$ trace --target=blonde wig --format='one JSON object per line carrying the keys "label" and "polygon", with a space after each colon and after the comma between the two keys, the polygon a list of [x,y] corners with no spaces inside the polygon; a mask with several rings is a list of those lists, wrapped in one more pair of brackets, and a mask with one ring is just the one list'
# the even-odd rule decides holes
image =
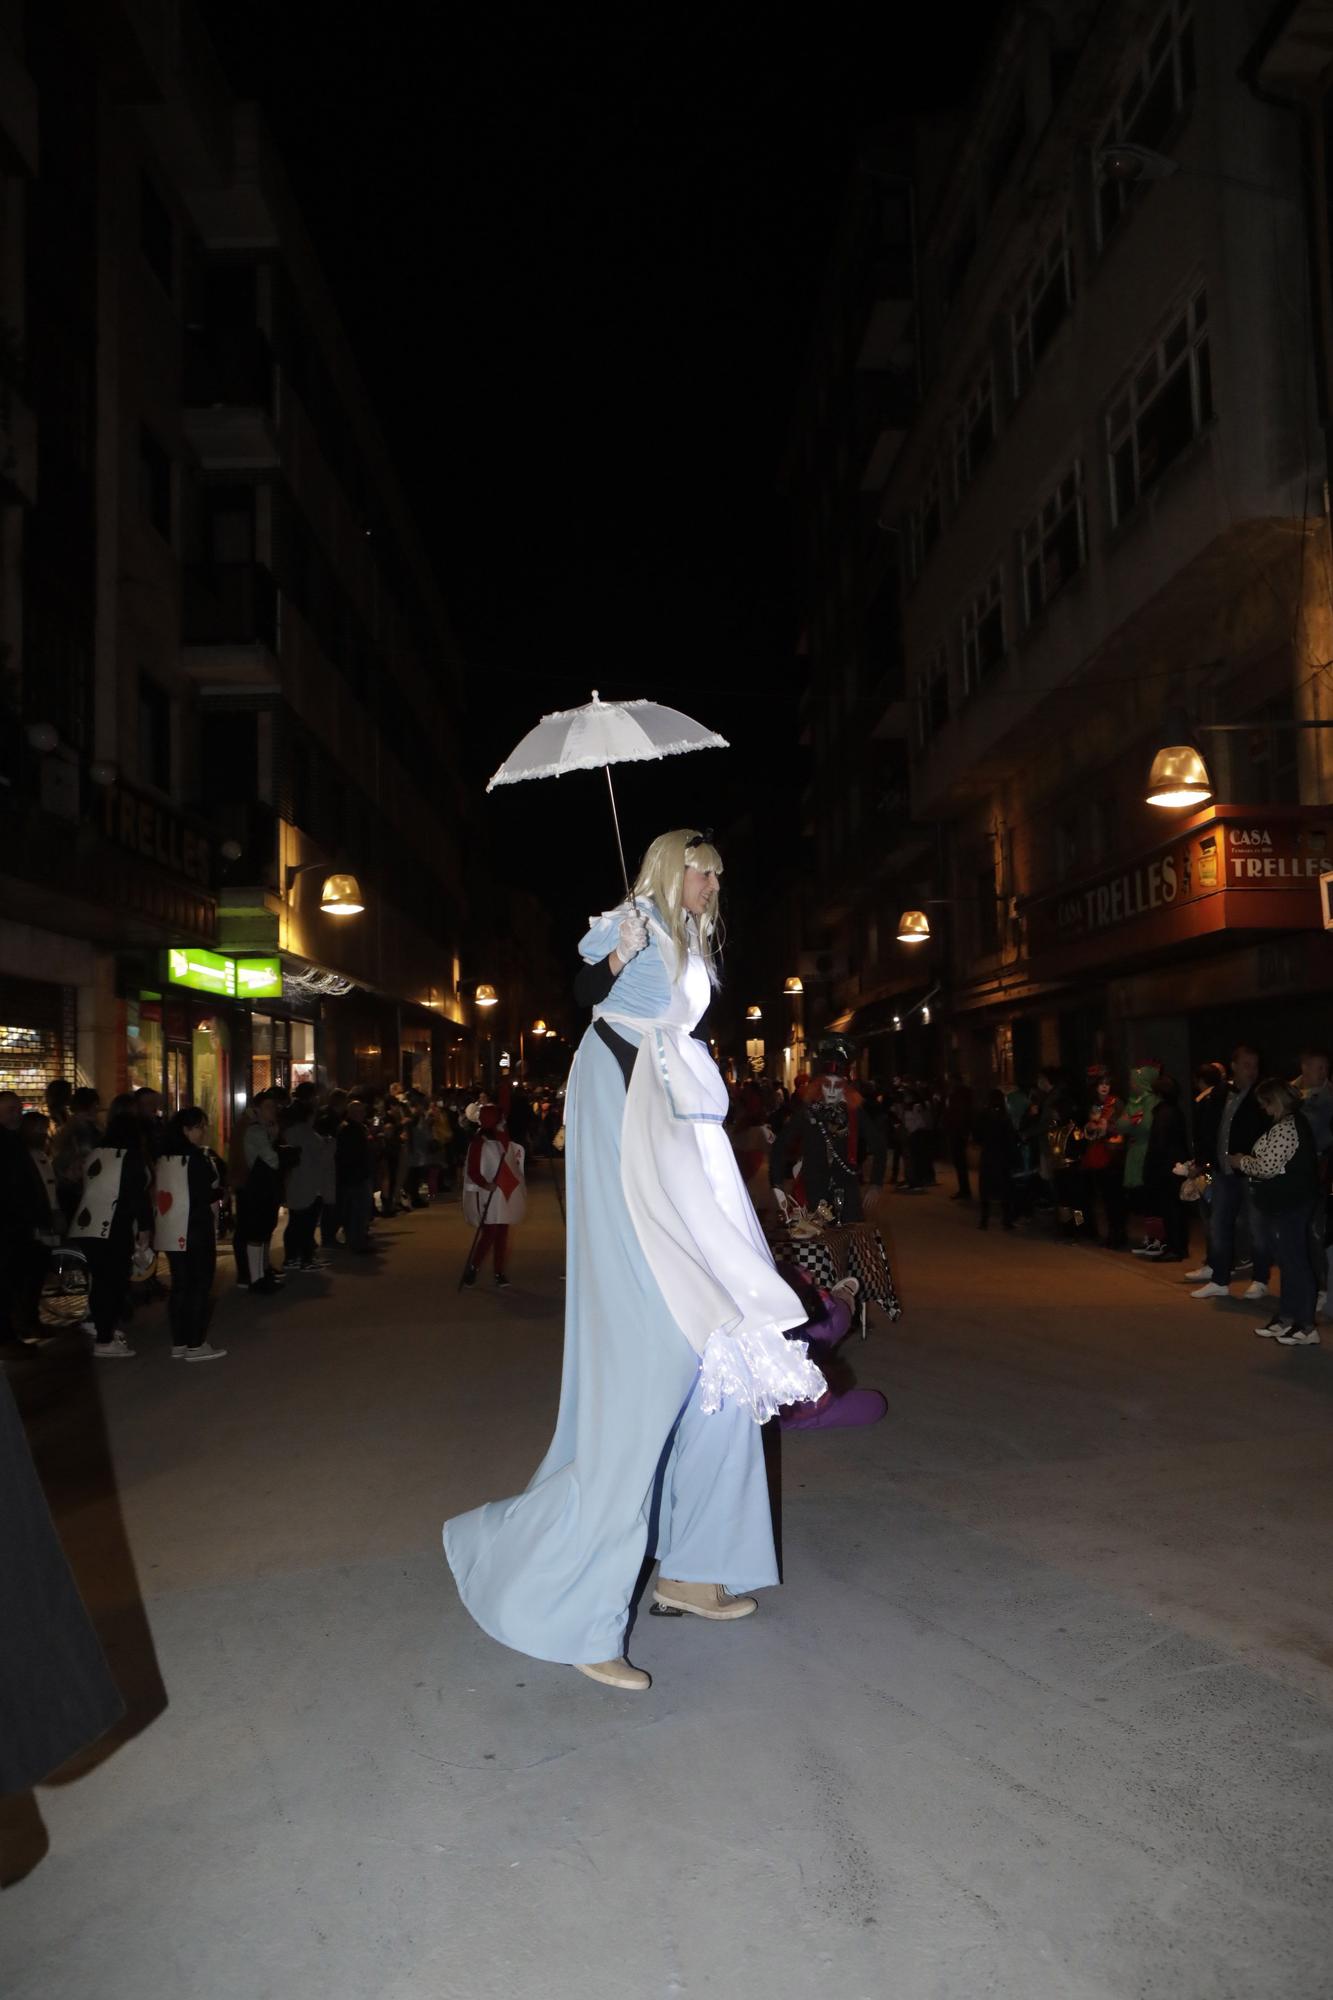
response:
{"label": "blonde wig", "polygon": [[[645,851],[634,887],[634,896],[650,900],[677,953],[672,977],[679,977],[690,947],[682,895],[686,866],[721,875],[723,864],[715,847],[696,830],[679,829],[659,835]],[[717,955],[722,941],[716,894],[697,921],[699,950],[713,985],[718,985]]]}

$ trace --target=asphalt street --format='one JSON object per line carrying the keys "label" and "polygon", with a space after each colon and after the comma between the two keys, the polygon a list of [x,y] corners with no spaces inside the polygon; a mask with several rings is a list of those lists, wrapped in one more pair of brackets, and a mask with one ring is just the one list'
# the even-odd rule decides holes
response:
{"label": "asphalt street", "polygon": [[515,1245],[511,1291],[455,1292],[466,1232],[452,1204],[383,1224],[384,1250],[262,1300],[223,1289],[213,1334],[229,1358],[202,1369],[171,1362],[160,1309],[135,1325],[136,1362],[95,1368],[72,1341],[19,1386],[65,1541],[131,1704],[125,1727],[78,1771],[4,1812],[10,1885],[0,1902],[0,1990],[11,2000],[660,2000],[705,1994],[763,2000],[1328,2000],[1333,1781],[1333,1346],[1284,1352],[1252,1335],[1262,1310],[1189,1301],[1178,1273],[1039,1236],[983,1234],[943,1190],[884,1201],[907,1312],[851,1356],[860,1379],[889,1396],[889,1418],[869,1431],[784,1437],[779,1487],[785,1583],[739,1626],[639,1618],[629,1653],[655,1677],[648,1696],[623,1696],[490,1643],[461,1610],[439,1546],[445,1516],[524,1485],[545,1447],[556,1410],[563,1302],[561,1233],[552,1190],[541,1185]]}

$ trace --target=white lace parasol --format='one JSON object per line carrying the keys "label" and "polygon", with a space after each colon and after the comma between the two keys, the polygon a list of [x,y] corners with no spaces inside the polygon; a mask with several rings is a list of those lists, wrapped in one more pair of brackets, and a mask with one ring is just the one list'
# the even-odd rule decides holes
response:
{"label": "white lace parasol", "polygon": [[595,689],[590,704],[545,716],[525,736],[489,781],[487,792],[503,785],[600,768],[605,769],[627,897],[629,887],[610,765],[653,760],[709,748],[729,748],[727,740],[675,709],[644,699],[603,703]]}

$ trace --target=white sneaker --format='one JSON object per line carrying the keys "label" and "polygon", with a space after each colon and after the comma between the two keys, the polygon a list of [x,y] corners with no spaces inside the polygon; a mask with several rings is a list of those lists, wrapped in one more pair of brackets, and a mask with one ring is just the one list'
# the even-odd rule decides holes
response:
{"label": "white sneaker", "polygon": [[188,1351],[186,1344],[174,1344],[171,1348],[171,1359],[176,1360],[185,1358]]}
{"label": "white sneaker", "polygon": [[1240,1296],[1246,1300],[1256,1300],[1269,1295],[1269,1288],[1266,1283],[1254,1279]]}
{"label": "white sneaker", "polygon": [[1213,1272],[1210,1264],[1204,1263],[1188,1273],[1184,1274],[1185,1280],[1189,1282],[1207,1281],[1212,1278]]}
{"label": "white sneaker", "polygon": [[122,1333],[117,1333],[109,1343],[95,1343],[93,1352],[97,1359],[116,1360],[134,1358],[136,1351],[129,1347]]}
{"label": "white sneaker", "polygon": [[1304,1346],[1320,1344],[1320,1336],[1313,1324],[1303,1327],[1290,1326],[1275,1336],[1283,1346]]}
{"label": "white sneaker", "polygon": [[1208,1299],[1230,1297],[1229,1287],[1221,1285],[1210,1280],[1191,1292],[1190,1297],[1197,1299]]}
{"label": "white sneaker", "polygon": [[204,1362],[224,1358],[227,1351],[215,1348],[206,1340],[198,1346],[187,1349],[184,1357],[187,1362]]}
{"label": "white sneaker", "polygon": [[1275,1315],[1267,1324],[1255,1327],[1254,1331],[1259,1337],[1280,1339],[1292,1331],[1292,1323],[1284,1320],[1280,1315]]}
{"label": "white sneaker", "polygon": [[1151,1259],[1160,1257],[1165,1247],[1163,1243],[1155,1241],[1134,1248],[1131,1254],[1138,1257]]}

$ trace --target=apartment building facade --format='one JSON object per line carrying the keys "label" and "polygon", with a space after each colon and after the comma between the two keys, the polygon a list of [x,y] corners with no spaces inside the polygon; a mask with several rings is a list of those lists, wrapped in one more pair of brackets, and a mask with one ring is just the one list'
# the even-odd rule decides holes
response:
{"label": "apartment building facade", "polygon": [[[876,499],[898,561],[912,822],[929,840],[862,914],[933,998],[933,1045],[886,1044],[876,1067],[955,1067],[977,1082],[1031,1078],[1040,1066],[1157,1056],[1182,1075],[1244,1033],[1282,1062],[1320,1026],[1333,971],[1318,889],[1333,834],[1333,756],[1327,731],[1297,727],[1329,715],[1330,585],[1324,454],[1315,397],[1314,328],[1299,121],[1255,84],[1250,62],[1264,11],[1237,0],[1014,9],[986,63],[984,88],[946,145],[925,133],[914,166],[920,400]],[[1205,755],[1212,795],[1188,813],[1145,803],[1153,751],[1184,730]],[[900,909],[924,912],[929,938],[899,945]]]}
{"label": "apartment building facade", "polygon": [[[94,27],[85,9],[54,3],[0,13],[0,115],[8,140],[2,189],[7,297],[30,449],[7,454],[4,611],[6,689],[13,719],[0,904],[3,1016],[35,1059],[110,1089],[142,1082],[206,1102],[222,1127],[254,1088],[322,1073],[342,1080],[439,1082],[468,1071],[465,955],[459,733],[462,675],[450,625],[283,171],[253,107],[233,103],[192,9],[110,6]],[[327,886],[335,873],[354,877],[358,914],[332,914]]]}

